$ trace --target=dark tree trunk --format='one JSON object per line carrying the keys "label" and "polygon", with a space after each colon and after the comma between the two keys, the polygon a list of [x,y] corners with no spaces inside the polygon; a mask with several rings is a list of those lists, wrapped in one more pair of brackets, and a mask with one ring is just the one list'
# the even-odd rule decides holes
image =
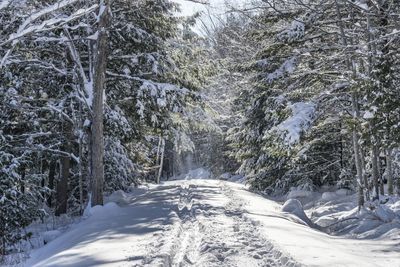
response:
{"label": "dark tree trunk", "polygon": [[374,199],[379,199],[379,193],[380,195],[379,187],[379,183],[378,164],[378,148],[376,144],[373,144],[372,151],[372,175],[374,187]]}
{"label": "dark tree trunk", "polygon": [[[56,173],[57,162],[54,160],[53,159],[50,163],[49,167],[48,182],[48,188],[52,191],[54,190],[54,181]],[[53,193],[54,192],[51,192],[47,199],[47,203],[49,207],[52,207],[52,203]]]}
{"label": "dark tree trunk", "polygon": [[[56,191],[56,208],[55,215],[58,216],[67,212],[68,188],[68,180],[69,182],[71,164],[70,160],[70,156],[66,155],[62,155],[60,158],[60,178],[57,184]],[[71,145],[72,129],[72,125],[68,122],[64,122],[65,139],[66,138],[63,148],[64,152],[71,153]]]}
{"label": "dark tree trunk", "polygon": [[24,194],[25,192],[25,183],[26,169],[24,166],[21,171],[21,175],[20,188],[22,193]]}
{"label": "dark tree trunk", "polygon": [[391,195],[394,193],[393,184],[393,176],[392,159],[392,149],[390,148],[389,147],[386,151],[386,170],[388,182],[388,194]]}

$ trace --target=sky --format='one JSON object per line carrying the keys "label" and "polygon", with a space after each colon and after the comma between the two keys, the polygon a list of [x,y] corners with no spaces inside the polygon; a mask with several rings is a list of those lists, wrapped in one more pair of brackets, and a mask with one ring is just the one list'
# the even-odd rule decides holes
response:
{"label": "sky", "polygon": [[[207,12],[207,8],[209,10],[212,15],[219,15],[224,13],[225,11],[225,3],[229,3],[229,5],[231,5],[242,4],[247,2],[250,0],[208,0],[209,4],[210,5],[206,5],[190,2],[192,1],[186,0],[172,0],[175,2],[179,3],[181,9],[182,15],[188,16],[193,14],[196,12],[202,11]],[[202,32],[200,28],[201,28],[200,23],[198,23],[197,27],[193,28],[196,32],[200,33]],[[206,24],[208,24],[210,20],[207,16],[203,16],[202,20]]]}
{"label": "sky", "polygon": [[[194,3],[187,0],[173,0],[176,2],[182,5],[181,6],[181,7],[183,15],[191,15],[196,12],[198,11],[202,11],[206,10],[206,6],[201,4]],[[214,12],[222,13],[224,10],[224,2],[227,0],[209,0],[211,10]],[[228,1],[231,2],[236,2],[234,1]]]}

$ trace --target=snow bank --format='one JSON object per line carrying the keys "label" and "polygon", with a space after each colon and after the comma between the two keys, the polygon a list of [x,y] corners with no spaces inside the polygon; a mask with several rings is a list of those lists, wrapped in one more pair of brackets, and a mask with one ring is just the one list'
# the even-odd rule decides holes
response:
{"label": "snow bank", "polygon": [[246,180],[245,176],[238,174],[236,175],[234,175],[230,177],[229,181],[232,182],[243,184],[244,184]]}
{"label": "snow bank", "polygon": [[400,229],[400,201],[399,197],[384,197],[379,201],[367,202],[364,207],[359,211],[357,204],[357,194],[346,189],[341,189],[334,191],[331,190],[323,193],[319,199],[308,199],[309,203],[304,204],[308,209],[304,210],[313,223],[321,227],[326,232],[337,235],[349,236],[353,238],[365,239],[376,238],[384,236],[392,236],[399,233]]}
{"label": "snow bank", "polygon": [[129,204],[130,202],[130,196],[122,190],[119,190],[112,193],[112,194],[106,197],[105,198],[105,203],[115,203],[119,205],[119,206],[123,206]]}
{"label": "snow bank", "polygon": [[231,178],[231,174],[228,172],[226,173],[221,174],[218,178],[220,180],[229,180]]}
{"label": "snow bank", "polygon": [[329,201],[334,200],[338,198],[338,195],[334,192],[324,192],[322,195],[321,199],[324,201]]}
{"label": "snow bank", "polygon": [[305,213],[302,205],[300,201],[296,199],[288,199],[284,204],[281,209],[282,212],[288,213],[294,215],[301,220],[300,223],[302,223],[306,225],[312,226],[312,224],[310,220]]}
{"label": "snow bank", "polygon": [[108,202],[110,203],[106,203],[103,207],[102,205],[98,205],[91,207],[89,213],[91,217],[99,217],[104,215],[108,215],[107,216],[118,211],[120,207],[115,203],[113,202]]}
{"label": "snow bank", "polygon": [[228,181],[237,183],[244,184],[246,179],[245,180],[245,176],[238,174],[232,174],[228,172],[226,173],[221,174],[218,178],[220,180]]}

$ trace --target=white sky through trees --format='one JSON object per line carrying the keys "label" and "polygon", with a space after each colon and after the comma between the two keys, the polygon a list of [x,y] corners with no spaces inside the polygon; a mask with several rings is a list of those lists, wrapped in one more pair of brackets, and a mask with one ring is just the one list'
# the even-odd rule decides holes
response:
{"label": "white sky through trees", "polygon": [[[243,5],[250,0],[208,0],[209,4],[207,5],[196,3],[189,0],[172,0],[177,3],[179,3],[182,15],[187,16],[192,15],[197,12],[204,12],[203,19],[202,19],[205,24],[207,24],[211,21],[208,15],[209,12],[213,17],[214,16],[222,15],[226,10],[226,6],[232,6]],[[202,32],[201,27],[199,22],[195,30],[200,33]]]}

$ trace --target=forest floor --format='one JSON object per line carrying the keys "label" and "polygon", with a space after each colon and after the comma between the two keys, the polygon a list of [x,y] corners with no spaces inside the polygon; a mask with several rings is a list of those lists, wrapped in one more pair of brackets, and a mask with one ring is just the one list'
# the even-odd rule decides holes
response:
{"label": "forest floor", "polygon": [[360,240],[332,236],[298,223],[289,215],[281,212],[281,205],[249,191],[244,185],[218,180],[193,179],[165,182],[158,186],[150,186],[147,190],[126,194],[121,192],[109,198],[109,202],[105,206],[91,208],[89,216],[43,247],[33,251],[25,266],[203,266],[211,267],[216,266],[400,266],[399,250],[400,246],[399,240],[384,240],[376,239]]}

